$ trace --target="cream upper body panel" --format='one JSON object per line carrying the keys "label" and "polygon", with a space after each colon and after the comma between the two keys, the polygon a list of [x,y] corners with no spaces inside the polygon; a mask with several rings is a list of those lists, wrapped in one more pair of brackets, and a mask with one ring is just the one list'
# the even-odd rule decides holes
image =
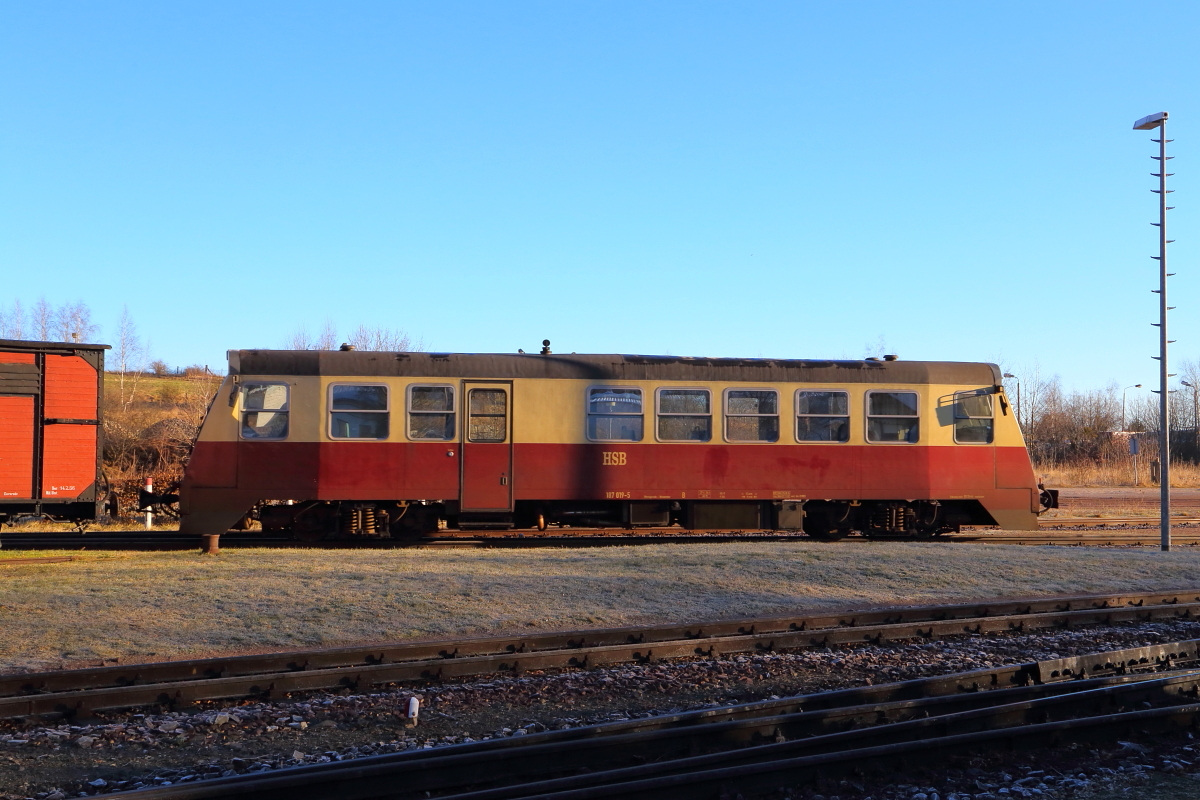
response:
{"label": "cream upper body panel", "polygon": [[[658,405],[662,390],[688,390],[702,417],[705,410],[697,398],[707,395],[707,413],[710,423],[708,444],[833,446],[864,445],[887,447],[936,446],[989,447],[986,441],[956,442],[956,420],[962,419],[962,395],[988,398],[970,405],[972,415],[991,409],[993,447],[1025,447],[1008,398],[993,386],[932,384],[786,383],[664,381],[660,380],[629,381],[517,378],[509,380],[402,377],[275,376],[242,374],[224,379],[198,437],[200,441],[235,441],[242,439],[248,415],[246,386],[266,384],[286,388],[286,408],[280,408],[282,389],[272,389],[271,411],[256,413],[287,416],[273,417],[276,434],[286,425],[285,436],[248,437],[294,442],[460,442],[466,411],[465,384],[509,387],[512,441],[518,443],[581,444],[600,440],[588,438],[589,398],[594,389],[641,389],[641,440],[621,440],[634,446],[675,440],[660,436]],[[331,394],[335,385],[386,387],[386,392],[375,392],[386,403],[373,412],[386,417],[383,427],[367,428],[381,432],[385,426],[387,435],[355,438],[333,437]],[[802,441],[797,438],[797,396],[797,392],[845,392],[848,435],[845,441]],[[919,430],[917,441],[868,442],[868,395],[883,392],[916,393]],[[776,392],[777,436],[774,442],[730,438],[727,427],[729,404],[728,391]],[[428,438],[429,432],[444,424],[444,438]]]}

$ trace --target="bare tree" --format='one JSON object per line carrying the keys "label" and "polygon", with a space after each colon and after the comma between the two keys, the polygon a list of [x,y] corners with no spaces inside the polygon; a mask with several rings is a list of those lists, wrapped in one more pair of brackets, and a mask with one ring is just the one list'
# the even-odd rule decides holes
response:
{"label": "bare tree", "polygon": [[[137,384],[146,366],[147,350],[140,338],[127,306],[124,306],[118,318],[115,341],[113,347],[113,355],[114,365],[119,375],[119,401],[122,408],[127,408],[137,389]],[[126,395],[126,376],[133,371],[132,384],[129,395]]]}
{"label": "bare tree", "polygon": [[99,334],[100,326],[92,322],[91,311],[87,305],[81,301],[64,304],[54,312],[53,319],[55,330],[59,341],[68,342],[89,342]]}
{"label": "bare tree", "polygon": [[286,349],[299,350],[332,350],[337,348],[338,342],[336,328],[332,320],[327,319],[324,324],[320,333],[315,336],[309,332],[307,325],[301,324],[285,343]]}
{"label": "bare tree", "polygon": [[25,338],[25,321],[26,315],[23,307],[19,299],[15,299],[11,307],[7,310],[0,310],[0,338],[5,338],[17,340]]}
{"label": "bare tree", "polygon": [[326,319],[321,332],[316,342],[316,349],[327,350],[334,350],[338,345],[338,339],[335,325],[331,319]]}
{"label": "bare tree", "polygon": [[301,324],[291,335],[284,344],[285,348],[291,350],[305,350],[320,349],[315,346],[315,341],[309,332],[306,325]]}
{"label": "bare tree", "polygon": [[[400,330],[379,326],[359,325],[349,336],[346,342],[361,350],[398,352],[420,349],[422,342],[414,341],[410,335]],[[285,346],[295,350],[336,350],[340,343],[336,327],[331,319],[326,321],[319,335],[313,336],[303,323],[288,339]]]}
{"label": "bare tree", "polygon": [[888,346],[884,336],[880,334],[874,343],[869,342],[864,345],[864,358],[879,358],[888,353]]}
{"label": "bare tree", "polygon": [[55,313],[53,308],[47,301],[43,295],[34,305],[30,312],[30,335],[39,341],[52,341]]}
{"label": "bare tree", "polygon": [[359,350],[400,352],[414,350],[413,342],[409,334],[399,330],[377,326],[371,327],[359,325],[349,338],[349,343]]}

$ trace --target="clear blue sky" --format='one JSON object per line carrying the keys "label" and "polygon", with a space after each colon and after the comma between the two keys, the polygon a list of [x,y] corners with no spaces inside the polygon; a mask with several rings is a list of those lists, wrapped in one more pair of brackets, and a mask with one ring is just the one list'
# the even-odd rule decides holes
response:
{"label": "clear blue sky", "polygon": [[435,351],[514,351],[550,338],[556,351],[788,357],[861,357],[880,342],[905,359],[1002,360],[1015,369],[1036,361],[1074,388],[1155,381],[1155,217],[1152,134],[1130,130],[1136,117],[1168,109],[1175,153],[1173,325],[1178,358],[1200,357],[1200,267],[1197,263],[1200,3],[703,2],[313,3],[291,2],[9,2],[0,7],[0,301],[89,302],[110,337],[123,303],[168,363],[222,365],[225,349],[281,345],[300,324],[379,325],[406,329]]}

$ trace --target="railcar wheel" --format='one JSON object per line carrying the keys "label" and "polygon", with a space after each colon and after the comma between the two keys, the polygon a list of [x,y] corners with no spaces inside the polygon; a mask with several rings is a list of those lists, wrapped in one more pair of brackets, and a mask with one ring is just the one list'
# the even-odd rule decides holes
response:
{"label": "railcar wheel", "polygon": [[544,513],[538,513],[536,520],[536,527],[538,531],[544,531],[548,528]]}
{"label": "railcar wheel", "polygon": [[805,518],[803,526],[805,534],[811,538],[821,541],[837,541],[846,538],[851,532],[850,528],[840,527],[835,527],[815,519]]}
{"label": "railcar wheel", "polygon": [[805,531],[806,535],[820,541],[839,541],[847,537],[852,532],[848,529],[834,528],[817,532]]}

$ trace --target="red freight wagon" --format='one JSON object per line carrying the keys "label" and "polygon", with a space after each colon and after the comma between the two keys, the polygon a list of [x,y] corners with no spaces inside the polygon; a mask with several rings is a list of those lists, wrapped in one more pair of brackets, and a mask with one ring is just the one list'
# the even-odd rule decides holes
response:
{"label": "red freight wagon", "polygon": [[104,352],[109,345],[0,340],[0,522],[31,514],[80,521],[95,519],[103,498],[99,488],[102,444],[101,416]]}

